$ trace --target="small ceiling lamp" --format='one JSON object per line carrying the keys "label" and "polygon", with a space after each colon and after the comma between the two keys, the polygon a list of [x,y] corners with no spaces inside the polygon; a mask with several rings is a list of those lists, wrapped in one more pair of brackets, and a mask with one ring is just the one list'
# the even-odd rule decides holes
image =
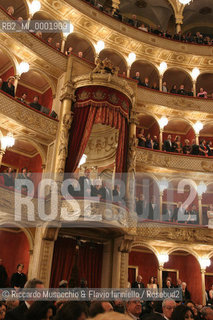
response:
{"label": "small ceiling lamp", "polygon": [[8,133],[7,136],[3,136],[1,139],[1,148],[4,152],[7,148],[13,147],[15,143],[15,140],[12,133]]}
{"label": "small ceiling lamp", "polygon": [[25,73],[29,71],[29,64],[26,62],[21,62],[19,65],[18,70],[20,76],[22,73]]}
{"label": "small ceiling lamp", "polygon": [[196,80],[200,73],[200,70],[196,67],[192,70],[192,74],[191,72],[193,80]]}
{"label": "small ceiling lamp", "polygon": [[30,12],[32,15],[39,11],[41,7],[41,5],[40,1],[36,0],[34,0],[30,5]]}
{"label": "small ceiling lamp", "polygon": [[199,134],[200,132],[203,128],[203,124],[199,121],[197,121],[194,125],[194,127],[193,125],[196,134]]}
{"label": "small ceiling lamp", "polygon": [[96,53],[98,54],[105,48],[105,44],[104,41],[100,40],[100,42],[99,40],[95,46]]}
{"label": "small ceiling lamp", "polygon": [[159,67],[159,70],[162,75],[167,69],[167,63],[163,61],[163,63],[162,61]]}
{"label": "small ceiling lamp", "polygon": [[184,5],[190,4],[190,2],[194,1],[192,0],[179,0],[180,3]]}
{"label": "small ceiling lamp", "polygon": [[162,129],[168,124],[168,118],[164,116],[162,117],[158,120],[158,122],[161,130]]}
{"label": "small ceiling lamp", "polygon": [[128,60],[129,65],[133,65],[132,64],[136,59],[136,54],[133,52],[131,52],[128,56],[127,60]]}

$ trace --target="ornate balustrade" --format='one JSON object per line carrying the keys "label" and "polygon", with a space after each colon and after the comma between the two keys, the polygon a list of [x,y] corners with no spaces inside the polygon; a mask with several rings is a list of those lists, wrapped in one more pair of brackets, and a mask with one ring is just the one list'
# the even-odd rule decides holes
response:
{"label": "ornate balustrade", "polygon": [[[7,37],[8,36],[17,41],[18,41],[33,52],[46,61],[47,61],[46,64],[49,63],[57,69],[64,71],[66,71],[67,62],[67,58],[66,56],[49,45],[44,41],[33,34],[29,32],[16,32],[15,34],[13,33],[7,33]],[[0,20],[3,21],[13,21],[13,20],[4,10],[0,5]]]}
{"label": "ornate balustrade", "polygon": [[[134,52],[143,53],[146,55],[155,57],[159,53],[162,60],[168,59],[168,61],[177,62],[180,64],[192,64],[197,66],[199,60],[199,66],[204,66],[206,65],[213,66],[213,61],[211,57],[213,50],[212,46],[205,46],[194,44],[188,44],[177,41],[167,39],[144,32],[119,21],[112,17],[102,12],[83,1],[75,0],[66,0],[66,2],[86,16],[80,18],[81,21],[78,21],[77,25],[81,24],[81,28],[88,32],[88,28],[96,33],[97,31],[100,35],[103,24],[114,31],[110,33],[105,28],[103,35],[107,35],[110,40],[119,46],[127,49],[134,50]],[[144,44],[133,43],[133,39],[143,43]],[[191,54],[198,55],[192,58]],[[208,58],[203,59],[203,56],[208,56]],[[162,48],[166,50],[162,52]]]}
{"label": "ornate balustrade", "polygon": [[138,147],[137,149],[136,156],[137,165],[143,165],[143,167],[147,166],[152,167],[161,167],[169,169],[183,170],[186,171],[186,170],[200,172],[204,172],[213,173],[213,158],[209,158],[198,156],[192,156],[180,154],[176,154],[163,152],[159,151],[155,151],[151,149],[146,149]]}
{"label": "ornate balustrade", "polygon": [[55,140],[56,135],[58,126],[58,121],[35,110],[30,107],[19,102],[15,99],[0,91],[0,108],[1,120],[3,120],[3,117],[9,121],[15,122],[17,126],[27,129],[31,132],[33,132],[44,137],[50,142],[51,141]]}
{"label": "ornate balustrade", "polygon": [[213,104],[213,99],[206,99],[193,97],[185,96],[174,94],[166,93],[155,90],[144,88],[140,86],[138,87],[137,104],[137,110],[140,111],[140,105],[146,105],[150,112],[150,108],[154,106],[162,106],[170,108],[175,110],[188,111],[192,112],[194,111],[207,113],[212,114],[213,110],[212,106]]}

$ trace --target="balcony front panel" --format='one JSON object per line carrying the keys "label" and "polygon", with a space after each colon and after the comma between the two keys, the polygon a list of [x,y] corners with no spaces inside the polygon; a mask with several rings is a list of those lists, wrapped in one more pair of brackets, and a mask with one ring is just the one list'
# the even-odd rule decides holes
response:
{"label": "balcony front panel", "polygon": [[209,158],[198,156],[190,156],[179,154],[168,153],[160,151],[155,151],[151,149],[147,149],[138,147],[136,152],[136,156],[137,164],[140,168],[140,165],[146,166],[157,167],[161,167],[169,169],[187,171],[204,172],[209,173],[213,173],[213,158]]}

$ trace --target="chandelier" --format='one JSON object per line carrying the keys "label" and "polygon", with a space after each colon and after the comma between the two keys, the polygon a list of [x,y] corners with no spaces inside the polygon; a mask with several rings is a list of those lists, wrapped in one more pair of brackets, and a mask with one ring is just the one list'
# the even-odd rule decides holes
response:
{"label": "chandelier", "polygon": [[179,0],[180,3],[184,5],[191,4],[189,3],[194,1],[193,0]]}

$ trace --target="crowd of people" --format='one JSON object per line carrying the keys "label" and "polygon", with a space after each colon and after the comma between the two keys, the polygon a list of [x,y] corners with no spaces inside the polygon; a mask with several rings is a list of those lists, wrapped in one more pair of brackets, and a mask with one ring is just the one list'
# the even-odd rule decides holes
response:
{"label": "crowd of people", "polygon": [[[49,108],[42,106],[39,102],[39,96],[35,95],[30,103],[27,102],[27,93],[25,92],[23,92],[21,96],[22,97],[17,98],[17,100],[26,105],[29,105],[30,107],[43,113],[49,115],[50,111]],[[0,90],[1,90],[9,95],[13,97],[15,97],[15,85],[14,87],[15,82],[15,78],[14,76],[10,76],[7,81],[3,81],[1,77],[0,80]],[[56,118],[57,118],[57,114],[53,111],[52,112],[50,115],[51,117]]]}
{"label": "crowd of people", "polygon": [[[10,167],[9,167],[6,169],[1,173],[0,174],[0,180],[6,187],[10,187],[14,188],[15,187],[20,190],[25,191],[26,191],[27,187],[27,185],[25,186],[23,185],[19,187],[19,182],[18,184],[19,179],[33,182],[33,175],[32,171],[27,169],[26,167],[22,168],[20,173],[17,174],[15,170],[14,170]],[[15,178],[16,180],[16,185],[15,182]]]}
{"label": "crowd of people", "polygon": [[[3,320],[75,320],[85,320],[88,318],[96,320],[129,320],[133,319],[144,320],[184,320],[189,319],[202,320],[212,320],[213,316],[212,302],[210,292],[206,294],[207,298],[207,302],[206,306],[197,304],[190,300],[191,296],[187,288],[187,284],[178,279],[176,285],[173,285],[170,277],[167,277],[163,285],[164,289],[179,288],[183,298],[176,301],[168,297],[162,301],[143,301],[139,299],[132,298],[127,301],[120,299],[109,301],[105,300],[101,301],[91,300],[93,301],[70,301],[66,299],[50,301],[44,300],[43,301],[26,299],[20,302],[17,298],[12,298],[9,294],[6,299],[0,302],[0,319]],[[14,287],[17,291],[24,287],[26,289],[44,289],[44,284],[41,280],[34,278],[26,281],[26,276],[22,273],[21,264],[20,268],[12,277],[19,279],[23,276],[24,281],[18,282],[13,282]],[[142,280],[142,276],[139,275],[131,287],[134,289],[146,288]],[[147,289],[158,290],[159,286],[156,277],[152,277],[147,285]],[[68,289],[68,281],[62,280],[59,284],[58,289]],[[2,264],[0,266],[0,276],[1,274],[1,268],[4,268]]]}
{"label": "crowd of people", "polygon": [[[212,141],[210,140],[206,141],[205,139],[202,139],[199,144],[200,145],[196,144],[196,139],[192,139],[191,144],[189,140],[190,139],[184,139],[184,145],[181,141],[181,137],[178,135],[173,139],[172,140],[172,135],[168,134],[166,141],[165,139],[162,146],[162,150],[166,152],[179,153],[189,155],[198,155],[202,156],[209,157],[213,156],[213,148]],[[145,133],[144,129],[141,129],[138,134],[137,136],[138,140],[138,146],[155,150],[159,150],[160,148],[158,140],[158,138],[155,134],[152,138],[149,132],[145,137],[144,131]]]}
{"label": "crowd of people", "polygon": [[125,23],[142,31],[151,33],[158,36],[168,39],[170,39],[187,43],[193,43],[203,45],[213,45],[213,38],[211,34],[206,35],[199,32],[199,31],[195,33],[189,32],[183,35],[181,31],[177,32],[179,33],[172,34],[167,30],[163,30],[159,24],[154,27],[149,26],[151,25],[146,24],[139,20],[134,13],[131,17],[127,17],[121,13],[119,9],[115,10],[112,6],[112,0],[105,0],[103,4],[96,0],[83,0],[94,6],[98,9]]}

